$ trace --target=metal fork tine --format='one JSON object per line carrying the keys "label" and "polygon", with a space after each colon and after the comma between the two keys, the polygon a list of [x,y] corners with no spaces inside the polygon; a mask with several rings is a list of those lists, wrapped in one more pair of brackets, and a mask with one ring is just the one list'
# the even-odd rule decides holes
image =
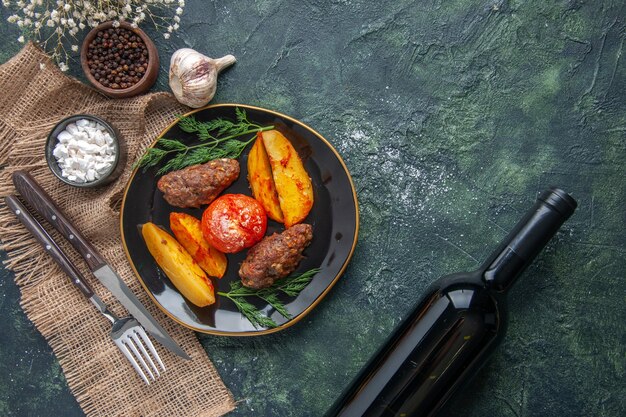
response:
{"label": "metal fork tine", "polygon": [[114,318],[113,314],[109,313],[114,324],[111,332],[111,336],[116,344],[131,363],[134,368],[146,384],[150,385],[150,380],[155,381],[161,374],[153,359],[156,359],[164,372],[165,367],[156,350],[142,326],[133,317],[128,317],[120,319]]}
{"label": "metal fork tine", "polygon": [[[143,341],[159,364],[162,370],[163,371],[167,370],[166,369],[163,363],[154,346],[145,331],[142,327],[138,327],[140,328],[137,328],[137,332]],[[156,370],[156,365],[155,368]],[[158,369],[157,372],[158,374]]]}
{"label": "metal fork tine", "polygon": [[133,367],[146,384],[149,385],[150,383],[148,379],[144,373],[139,366],[139,365],[133,357],[132,354],[125,345],[122,340],[115,340],[115,342],[118,347],[129,361]]}
{"label": "metal fork tine", "polygon": [[151,357],[145,348],[144,344],[140,338],[141,336],[141,329],[140,328],[136,329],[131,335],[132,338],[136,345],[142,353],[142,356],[150,366],[151,370],[155,373],[157,377],[160,376],[160,372],[154,363]]}
{"label": "metal fork tine", "polygon": [[153,381],[156,379],[154,375],[146,363],[143,357],[137,348],[133,339],[132,340],[133,329],[129,329],[128,334],[124,338],[124,342],[131,350],[142,365],[142,369],[147,372],[147,373]]}

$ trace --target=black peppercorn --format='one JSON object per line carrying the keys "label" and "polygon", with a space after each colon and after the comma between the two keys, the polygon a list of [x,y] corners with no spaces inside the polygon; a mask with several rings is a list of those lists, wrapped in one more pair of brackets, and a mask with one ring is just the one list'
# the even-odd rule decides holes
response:
{"label": "black peppercorn", "polygon": [[110,28],[104,31],[99,31],[94,39],[88,44],[87,53],[89,71],[99,83],[106,87],[114,89],[124,89],[129,88],[138,83],[145,74],[148,63],[149,54],[146,46],[141,38],[128,29],[117,27],[119,28]]}

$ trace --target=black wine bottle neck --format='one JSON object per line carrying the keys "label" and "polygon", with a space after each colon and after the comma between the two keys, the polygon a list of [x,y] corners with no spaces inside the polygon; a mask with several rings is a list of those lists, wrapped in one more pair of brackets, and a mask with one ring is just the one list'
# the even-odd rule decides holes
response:
{"label": "black wine bottle neck", "polygon": [[483,279],[487,285],[497,291],[505,291],[509,289],[518,277],[532,261],[559,229],[563,222],[569,218],[577,206],[576,201],[561,189],[552,188],[540,194],[535,204],[518,223],[487,260],[481,269],[483,273]]}

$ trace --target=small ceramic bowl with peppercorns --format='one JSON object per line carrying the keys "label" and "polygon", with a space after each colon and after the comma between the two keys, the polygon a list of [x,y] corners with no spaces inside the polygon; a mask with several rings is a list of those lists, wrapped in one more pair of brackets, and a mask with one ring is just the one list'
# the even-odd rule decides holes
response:
{"label": "small ceramic bowl with peppercorns", "polygon": [[80,59],[83,70],[90,83],[99,91],[112,98],[126,98],[144,93],[150,89],[157,79],[159,67],[159,57],[155,46],[151,39],[139,28],[133,28],[128,22],[117,22],[111,21],[102,23],[90,31],[85,38],[82,44]]}

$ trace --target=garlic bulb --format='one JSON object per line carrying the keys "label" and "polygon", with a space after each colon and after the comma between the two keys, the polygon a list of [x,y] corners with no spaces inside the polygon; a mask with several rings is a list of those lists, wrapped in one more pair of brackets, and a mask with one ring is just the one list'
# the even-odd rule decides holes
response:
{"label": "garlic bulb", "polygon": [[171,58],[169,74],[169,84],[177,100],[183,104],[195,108],[201,107],[209,103],[215,94],[217,85],[217,76],[223,69],[233,64],[236,60],[233,55],[227,55],[218,59],[212,59],[190,48],[183,48],[176,51]]}

